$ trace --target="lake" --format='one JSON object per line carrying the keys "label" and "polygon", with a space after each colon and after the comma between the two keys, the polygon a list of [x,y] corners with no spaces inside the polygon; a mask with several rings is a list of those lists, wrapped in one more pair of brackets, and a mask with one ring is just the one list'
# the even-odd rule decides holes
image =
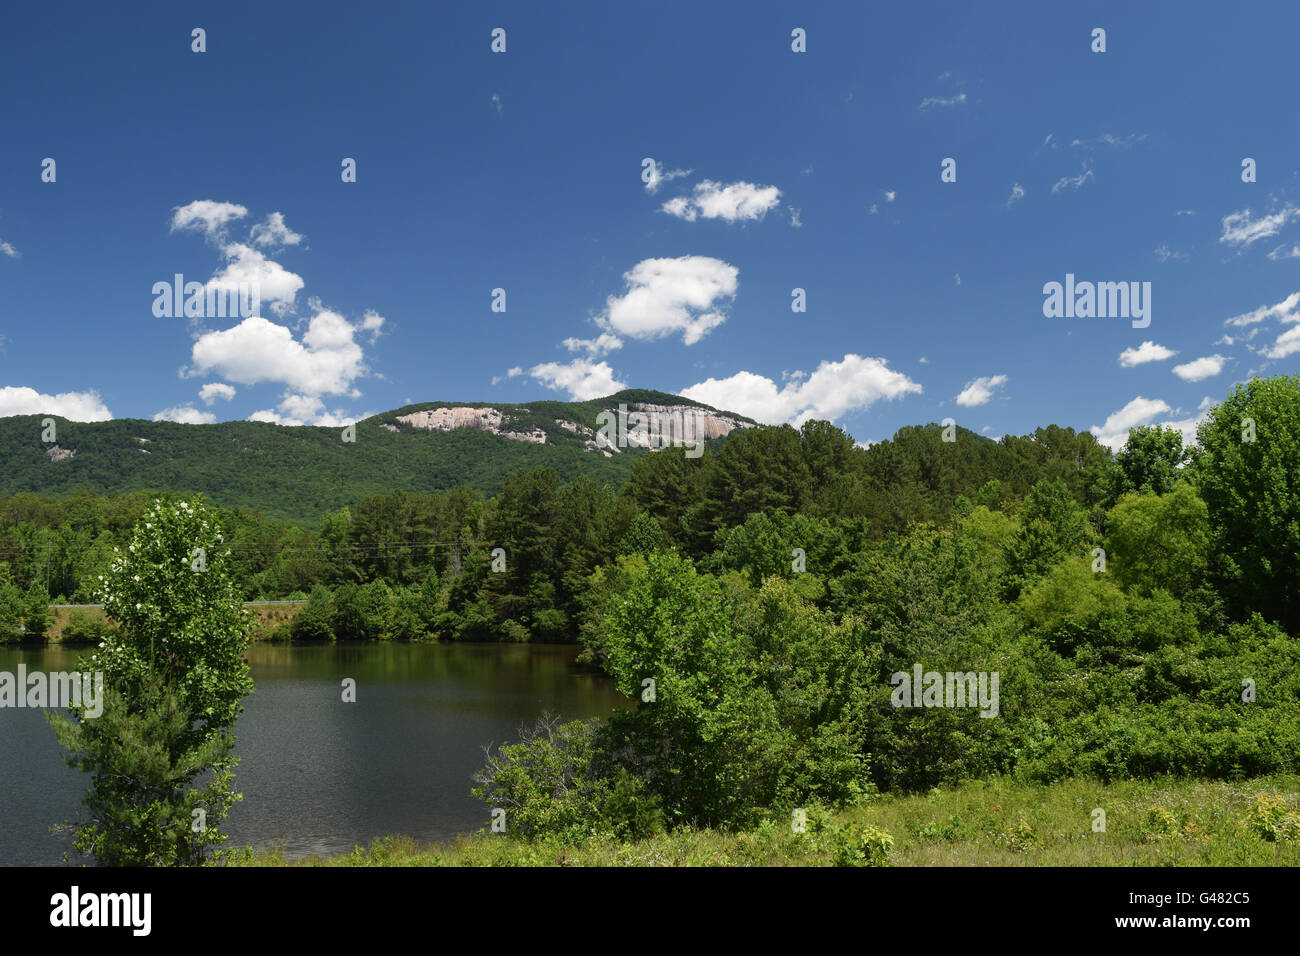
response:
{"label": "lake", "polygon": [[[399,834],[434,843],[487,825],[490,810],[470,795],[472,774],[483,765],[483,745],[517,740],[519,724],[531,723],[547,709],[567,719],[608,715],[613,707],[627,704],[608,678],[575,665],[577,645],[491,644],[384,644],[254,645],[248,654],[256,687],[238,724],[236,789],[244,795],[223,825],[231,846],[282,844],[287,857],[343,852],[383,835]],[[0,865],[59,865],[70,842],[69,835],[49,833],[50,825],[78,817],[90,777],[67,767],[40,710],[0,707]],[[20,661],[31,671],[72,671],[84,649],[0,646],[0,671],[15,672]],[[356,703],[343,703],[342,681],[356,680]]]}

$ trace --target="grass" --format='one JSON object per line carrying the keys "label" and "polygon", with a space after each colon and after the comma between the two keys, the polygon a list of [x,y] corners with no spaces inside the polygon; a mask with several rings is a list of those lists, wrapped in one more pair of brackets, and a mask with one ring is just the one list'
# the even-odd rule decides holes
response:
{"label": "grass", "polygon": [[[880,796],[836,813],[808,807],[805,832],[795,834],[790,817],[770,821],[745,834],[706,830],[682,830],[631,843],[595,836],[576,847],[483,833],[468,835],[444,845],[425,845],[404,837],[386,837],[342,855],[288,861],[278,849],[226,850],[224,863],[241,866],[753,866],[893,865],[912,866],[1300,866],[1300,776],[1287,775],[1238,782],[1179,780],[1100,782],[1078,778],[1049,785],[1023,784],[1002,777],[914,796]],[[1105,832],[1094,830],[1095,809],[1105,811]]]}

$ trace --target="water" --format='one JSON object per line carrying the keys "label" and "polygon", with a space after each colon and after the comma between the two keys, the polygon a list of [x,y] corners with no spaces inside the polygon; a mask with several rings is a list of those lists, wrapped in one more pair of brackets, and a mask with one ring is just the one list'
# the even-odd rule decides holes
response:
{"label": "water", "polygon": [[[223,826],[233,845],[282,845],[288,857],[342,852],[382,835],[402,834],[432,843],[481,828],[489,821],[489,809],[470,795],[472,774],[483,765],[482,745],[517,740],[517,728],[549,710],[567,719],[602,716],[626,702],[608,679],[573,665],[574,645],[352,644],[311,646],[255,645],[248,654],[256,687],[238,724],[236,789],[244,794]],[[0,709],[0,865],[60,865],[71,837],[49,833],[49,825],[78,817],[90,777],[67,767],[40,710]],[[30,670],[75,670],[81,649],[0,647],[0,671],[15,672],[20,661]],[[342,702],[343,679],[356,680],[356,703]]]}

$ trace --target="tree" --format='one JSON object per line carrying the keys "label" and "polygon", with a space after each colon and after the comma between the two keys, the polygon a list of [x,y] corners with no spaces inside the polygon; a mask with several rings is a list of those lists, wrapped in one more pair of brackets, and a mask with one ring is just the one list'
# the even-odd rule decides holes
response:
{"label": "tree", "polygon": [[1224,402],[1213,409],[1197,431],[1201,450],[1193,469],[1199,495],[1206,503],[1214,540],[1214,552],[1222,558],[1221,589],[1240,620],[1256,610],[1294,634],[1300,632],[1300,392],[1300,376],[1282,376],[1240,384]]}
{"label": "tree", "polygon": [[1179,597],[1197,585],[1206,571],[1210,537],[1207,508],[1190,484],[1180,481],[1167,495],[1125,494],[1107,516],[1108,537],[1106,550],[1110,568],[1124,588],[1136,588],[1146,593],[1160,587]]}
{"label": "tree", "polygon": [[1113,505],[1122,495],[1136,492],[1163,495],[1171,491],[1176,483],[1183,475],[1182,469],[1190,460],[1190,451],[1183,448],[1182,433],[1176,428],[1160,426],[1137,426],[1131,430],[1125,445],[1112,462],[1108,463],[1099,471],[1093,495],[1106,505]]}
{"label": "tree", "polygon": [[[241,795],[233,793],[234,743],[233,726],[253,685],[244,655],[252,623],[228,570],[230,554],[212,510],[198,497],[190,501],[156,502],[133,527],[126,549],[117,551],[97,591],[107,615],[120,625],[81,664],[82,671],[103,675],[103,713],[96,718],[85,705],[72,708],[72,716],[48,715],[69,764],[92,774],[92,787],[84,802],[90,819],[75,825],[74,847],[108,865],[187,865],[202,862],[208,849],[227,839],[217,826]],[[198,777],[211,774],[206,787],[195,787]]]}
{"label": "tree", "polygon": [[33,584],[28,590],[24,598],[23,616],[24,636],[29,639],[40,639],[44,637],[50,626],[50,620],[48,608],[50,601],[49,595],[42,584]]}

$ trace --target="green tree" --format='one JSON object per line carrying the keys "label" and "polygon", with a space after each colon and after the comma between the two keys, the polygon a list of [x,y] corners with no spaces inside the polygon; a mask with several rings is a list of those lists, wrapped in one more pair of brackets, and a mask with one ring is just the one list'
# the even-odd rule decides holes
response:
{"label": "green tree", "polygon": [[1294,634],[1300,632],[1300,466],[1300,375],[1251,380],[1238,386],[1224,402],[1214,408],[1198,430],[1199,454],[1193,470],[1197,488],[1208,509],[1216,554],[1222,557],[1221,589],[1239,619],[1256,610]]}
{"label": "green tree", "polygon": [[1184,449],[1181,431],[1175,428],[1160,426],[1137,426],[1131,430],[1125,445],[1112,461],[1099,470],[1095,488],[1095,497],[1105,504],[1112,505],[1124,494],[1149,492],[1158,495],[1168,494],[1183,475],[1182,469],[1191,459],[1190,451]]}
{"label": "green tree", "polygon": [[[191,501],[156,502],[135,525],[126,548],[116,553],[98,592],[108,616],[119,624],[81,664],[82,671],[103,675],[103,713],[96,716],[85,701],[68,716],[47,714],[71,766],[92,773],[92,787],[84,803],[90,818],[75,825],[74,848],[108,865],[181,865],[202,862],[208,849],[227,839],[217,826],[240,796],[232,791],[235,758],[233,727],[252,684],[245,656],[251,624],[228,570],[230,555],[213,512],[199,497]],[[196,786],[201,774],[210,780],[205,787]]]}

